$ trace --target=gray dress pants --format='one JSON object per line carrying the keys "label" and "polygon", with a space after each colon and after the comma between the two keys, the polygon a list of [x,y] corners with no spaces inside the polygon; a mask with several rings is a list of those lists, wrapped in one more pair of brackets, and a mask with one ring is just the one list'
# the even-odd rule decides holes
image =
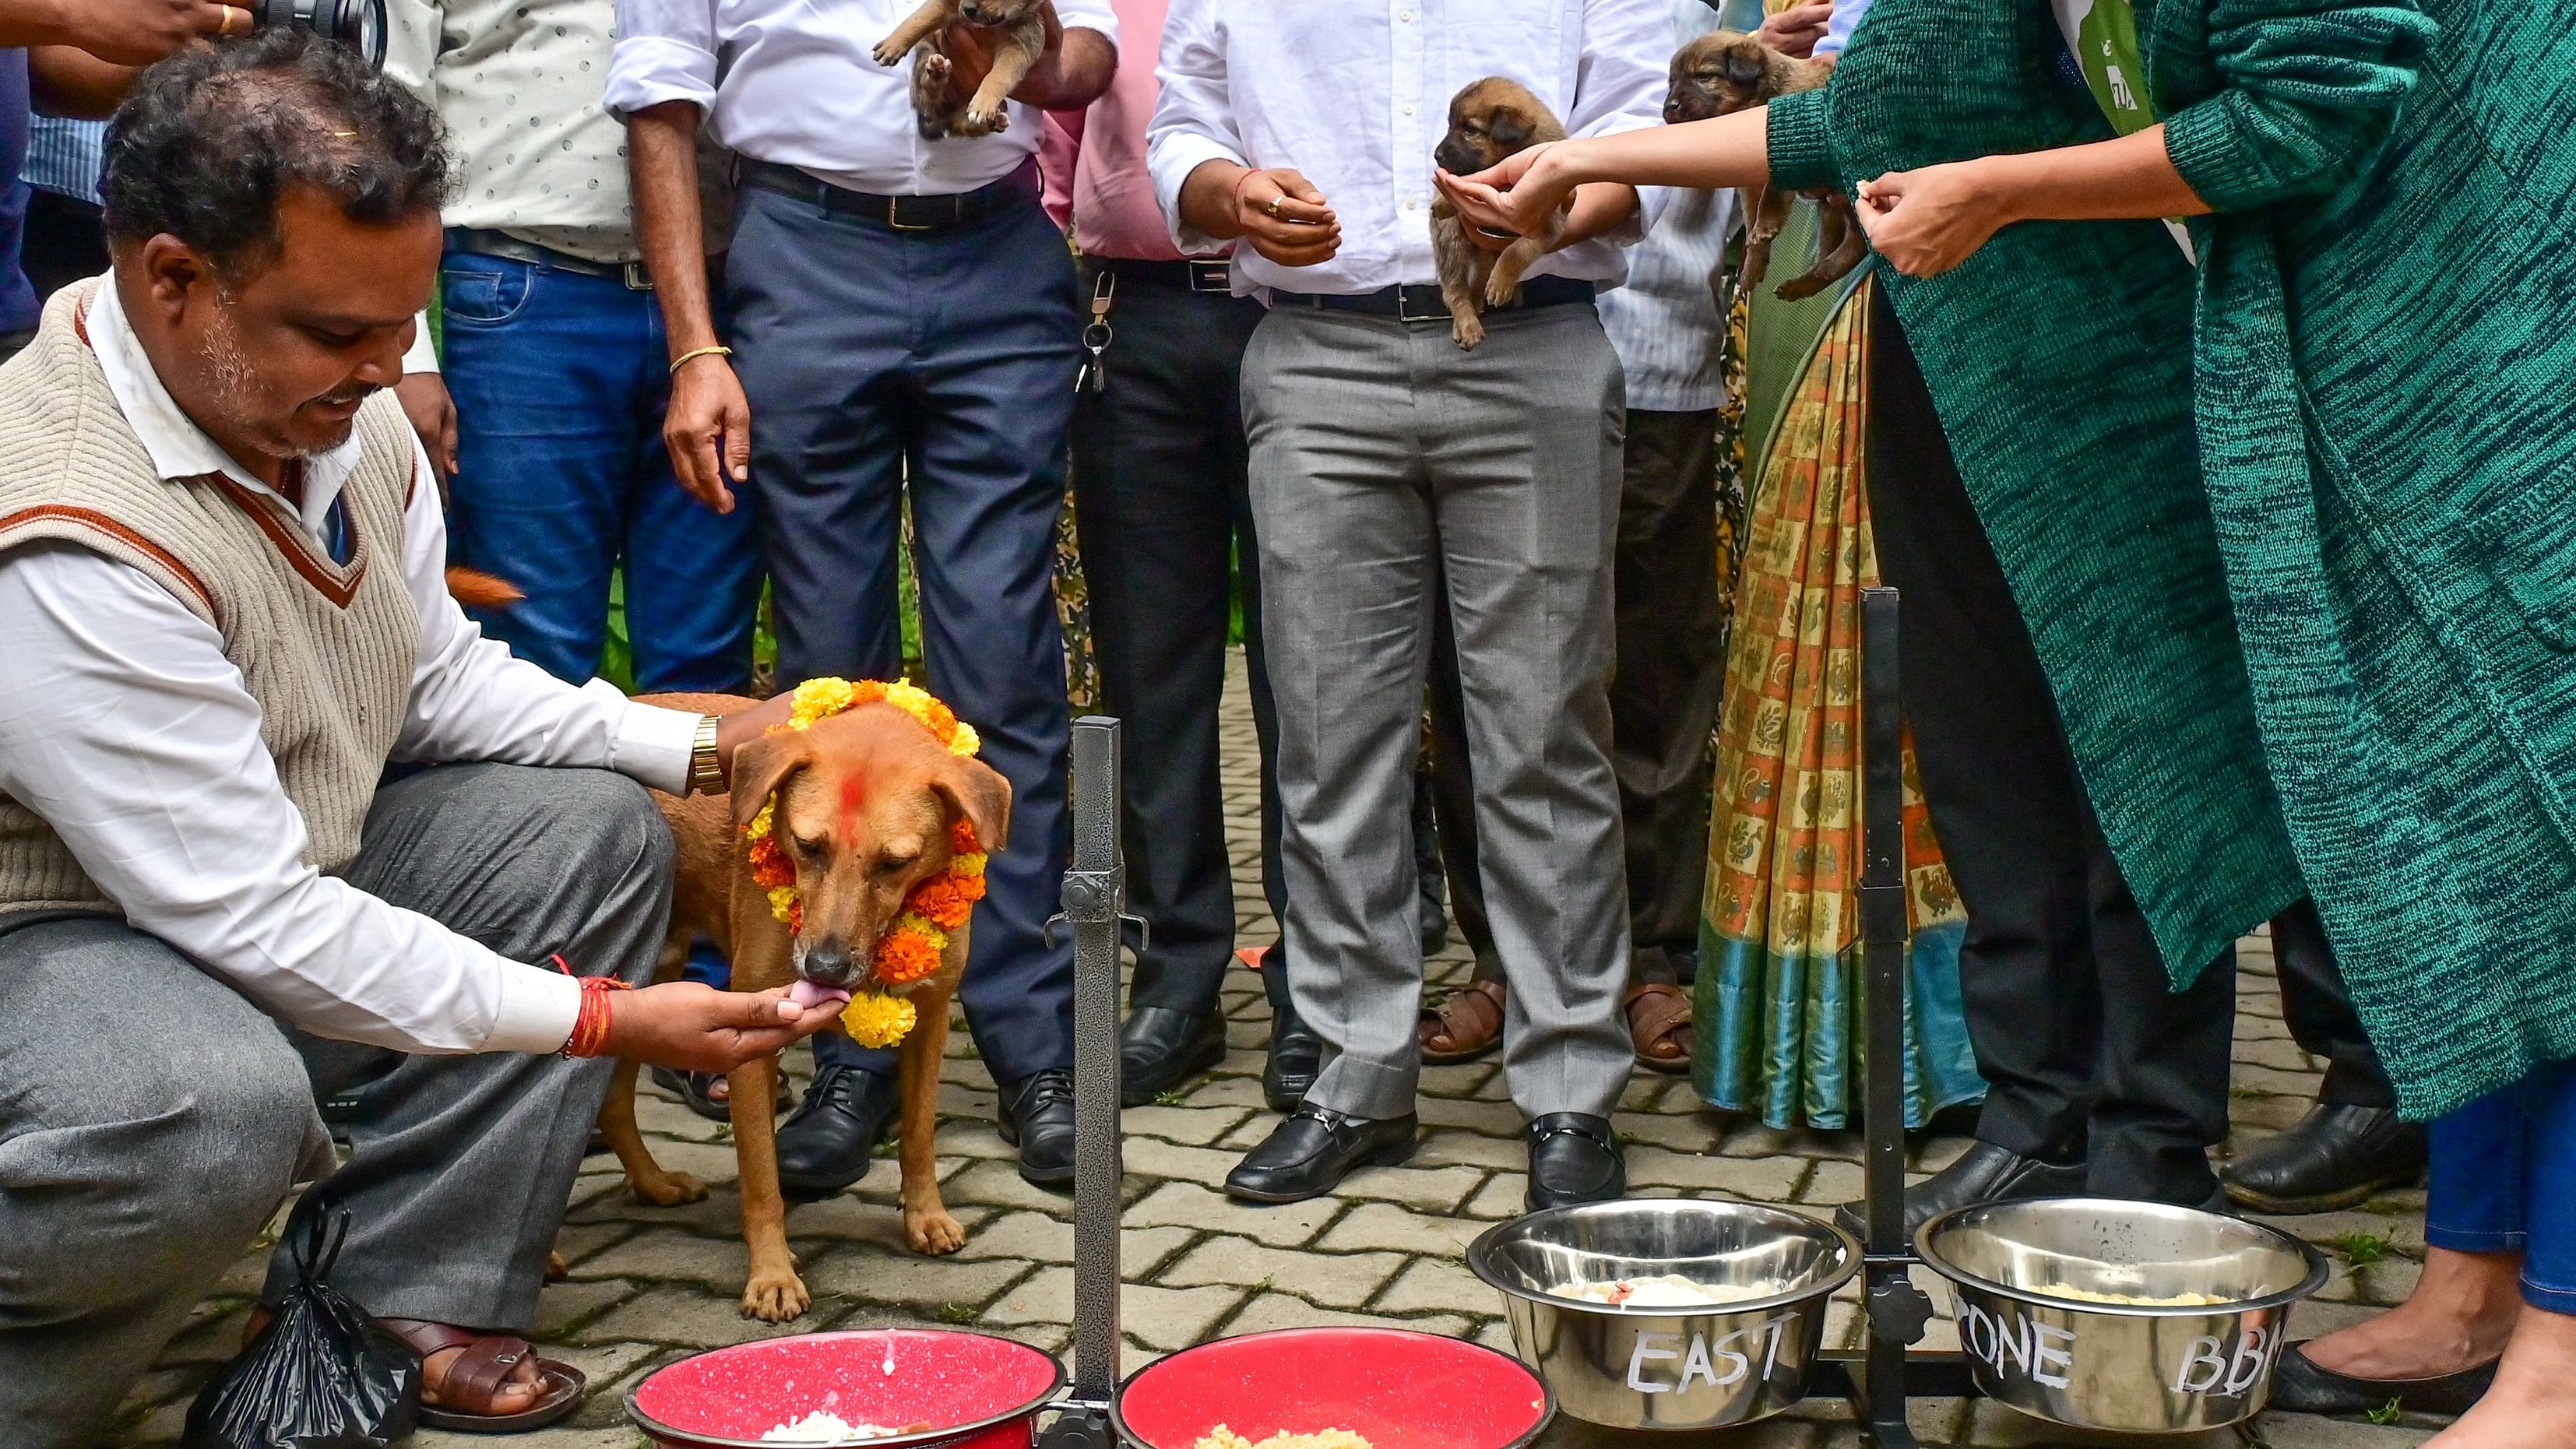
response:
{"label": "gray dress pants", "polygon": [[1443,578],[1457,642],[1485,902],[1510,990],[1504,1061],[1512,1099],[1526,1114],[1611,1112],[1633,1061],[1619,1009],[1629,952],[1619,798],[1610,763],[1611,564],[1621,475],[1624,381],[1592,308],[1565,305],[1488,313],[1485,343],[1462,352],[1441,324],[1281,307],[1263,321],[1245,354],[1243,389],[1273,691],[1278,705],[1291,995],[1326,1047],[1310,1103],[1376,1120],[1414,1111],[1421,970],[1410,812],[1436,582]]}
{"label": "gray dress pants", "polygon": [[[0,1445],[52,1449],[100,1442],[124,1390],[144,1373],[202,1295],[250,1243],[297,1180],[323,1173],[352,1213],[351,1229],[330,1281],[374,1314],[524,1330],[612,1063],[520,1054],[418,1056],[320,1039],[282,1025],[171,947],[112,918],[54,914],[0,918]],[[540,962],[558,952],[580,972],[648,978],[666,933],[672,844],[643,788],[607,772],[462,764],[425,770],[380,790],[346,880],[384,900],[424,913],[512,958]],[[314,1099],[356,1089],[348,1162],[335,1172]],[[268,1295],[282,1294],[292,1275],[283,1253],[272,1258]]]}

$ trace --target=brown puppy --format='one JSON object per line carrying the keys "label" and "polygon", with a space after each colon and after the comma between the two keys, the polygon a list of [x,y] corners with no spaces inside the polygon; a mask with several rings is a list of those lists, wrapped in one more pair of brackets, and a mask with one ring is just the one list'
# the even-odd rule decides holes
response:
{"label": "brown puppy", "polygon": [[[908,713],[890,704],[874,703],[742,745],[735,756],[731,798],[655,796],[677,839],[677,867],[666,973],[674,974],[693,937],[708,936],[731,958],[733,989],[753,992],[792,984],[799,975],[823,987],[906,995],[917,1009],[917,1023],[899,1047],[901,1201],[907,1240],[916,1252],[945,1255],[965,1245],[965,1232],[943,1205],[936,1175],[933,1136],[951,1000],[968,951],[968,928],[952,931],[938,971],[923,981],[891,987],[873,979],[872,954],[913,888],[951,863],[950,825],[965,818],[989,851],[1007,840],[1011,792],[1006,780],[986,764],[950,753]],[[750,1271],[740,1310],[746,1316],[781,1322],[802,1314],[810,1300],[786,1240],[774,1136],[778,1059],[769,1056],[738,1067],[728,1081]],[[664,1205],[702,1198],[704,1186],[653,1162],[633,1115],[634,1063],[620,1063],[598,1122],[640,1199]],[[779,803],[772,828],[795,870],[804,908],[802,931],[793,934],[772,915],[765,892],[752,878],[741,831],[774,795]],[[696,713],[731,714],[758,702],[727,695],[668,695],[646,701]]]}
{"label": "brown puppy", "polygon": [[[1744,110],[1790,93],[1823,87],[1835,65],[1832,56],[1802,61],[1784,56],[1745,32],[1721,29],[1704,34],[1680,48],[1672,63],[1664,115],[1668,124],[1694,121]],[[1852,270],[1866,254],[1867,242],[1846,198],[1836,191],[1805,193],[1819,207],[1816,260],[1805,274],[1778,285],[1775,294],[1790,301],[1814,295]],[[1787,193],[1770,188],[1743,191],[1747,237],[1742,273],[1743,286],[1754,287],[1764,279],[1771,245],[1786,222],[1791,199]]]}
{"label": "brown puppy", "polygon": [[[1484,307],[1511,303],[1528,268],[1551,249],[1562,234],[1571,202],[1551,214],[1544,235],[1518,238],[1499,252],[1489,251],[1470,240],[1453,205],[1444,194],[1433,202],[1430,232],[1441,289],[1453,317],[1453,337],[1462,349],[1472,349],[1484,339],[1480,313]],[[1452,99],[1448,131],[1434,152],[1437,165],[1457,176],[1481,171],[1534,144],[1565,139],[1566,134],[1556,116],[1524,86],[1499,76],[1471,82]]]}
{"label": "brown puppy", "polygon": [[1046,9],[1040,0],[927,0],[874,50],[873,59],[889,68],[909,53],[914,57],[912,96],[921,136],[934,140],[949,136],[972,137],[1000,133],[1010,124],[1004,101],[1044,53],[1047,42]]}

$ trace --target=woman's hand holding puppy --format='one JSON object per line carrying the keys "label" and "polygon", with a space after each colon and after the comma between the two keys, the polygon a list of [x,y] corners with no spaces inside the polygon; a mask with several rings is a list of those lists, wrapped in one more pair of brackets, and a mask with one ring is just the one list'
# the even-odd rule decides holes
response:
{"label": "woman's hand holding puppy", "polygon": [[1320,191],[1297,171],[1289,168],[1252,169],[1214,159],[1193,170],[1182,188],[1181,209],[1185,221],[1194,229],[1219,240],[1241,238],[1260,255],[1281,266],[1297,267],[1317,265],[1336,256],[1341,238],[1339,220]]}

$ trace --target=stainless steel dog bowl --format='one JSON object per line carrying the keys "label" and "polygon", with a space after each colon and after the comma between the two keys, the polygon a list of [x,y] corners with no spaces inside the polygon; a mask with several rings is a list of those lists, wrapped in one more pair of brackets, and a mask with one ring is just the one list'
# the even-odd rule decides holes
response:
{"label": "stainless steel dog bowl", "polygon": [[[1564,1412],[1601,1425],[1633,1429],[1693,1430],[1747,1423],[1784,1410],[1802,1399],[1824,1325],[1826,1299],[1861,1268],[1861,1248],[1841,1230],[1795,1213],[1737,1202],[1658,1199],[1586,1205],[1540,1211],[1483,1232],[1467,1251],[1470,1269],[1504,1295],[1516,1347],[1552,1390]],[[1616,1306],[1553,1294],[1578,1283],[1669,1275],[1725,1290],[1759,1290],[1754,1296],[1717,1305],[1680,1307]]]}
{"label": "stainless steel dog bowl", "polygon": [[[2274,1229],[2203,1211],[2148,1203],[2078,1198],[1991,1203],[1958,1210],[1931,1220],[1915,1236],[1919,1257],[1953,1286],[1958,1335],[1978,1386],[1987,1396],[2038,1418],[2073,1427],[2139,1434],[2186,1432],[2234,1424],[2264,1408],[2292,1305],[2325,1285],[2329,1268],[2314,1247]],[[2149,1299],[2198,1294],[2223,1300],[2214,1306],[2102,1304],[2052,1296],[2042,1290],[2058,1287]]]}

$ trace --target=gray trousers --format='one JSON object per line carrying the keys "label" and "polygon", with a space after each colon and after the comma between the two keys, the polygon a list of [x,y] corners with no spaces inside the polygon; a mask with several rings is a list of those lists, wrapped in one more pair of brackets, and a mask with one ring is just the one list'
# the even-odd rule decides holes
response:
{"label": "gray trousers", "polygon": [[1272,679],[1279,717],[1291,994],[1325,1044],[1324,1066],[1308,1101],[1348,1114],[1379,1119],[1413,1112],[1420,1063],[1415,1030],[1422,980],[1410,814],[1436,579],[1444,577],[1458,648],[1483,882],[1496,950],[1510,985],[1504,1063],[1513,1100],[1526,1113],[1610,1113],[1633,1062],[1619,1007],[1629,951],[1618,791],[1608,757],[1612,555],[1621,473],[1624,382],[1615,356],[1590,307],[1560,306],[1488,314],[1486,342],[1463,353],[1442,325],[1282,308],[1263,320],[1244,357],[1243,392]]}
{"label": "gray trousers", "polygon": [[[295,1182],[332,1166],[315,1096],[357,1090],[349,1159],[327,1181],[352,1214],[349,1236],[329,1281],[376,1315],[524,1330],[612,1064],[516,1054],[416,1056],[316,1038],[281,1024],[160,940],[101,916],[0,917],[0,1445],[36,1449],[97,1443],[126,1388],[144,1373],[194,1305],[252,1241]],[[425,770],[380,791],[346,880],[386,901],[424,913],[516,960],[560,954],[578,970],[647,979],[666,933],[672,848],[667,830],[642,787],[606,772],[466,764]],[[286,1253],[271,1257],[269,1298],[292,1282]]]}

